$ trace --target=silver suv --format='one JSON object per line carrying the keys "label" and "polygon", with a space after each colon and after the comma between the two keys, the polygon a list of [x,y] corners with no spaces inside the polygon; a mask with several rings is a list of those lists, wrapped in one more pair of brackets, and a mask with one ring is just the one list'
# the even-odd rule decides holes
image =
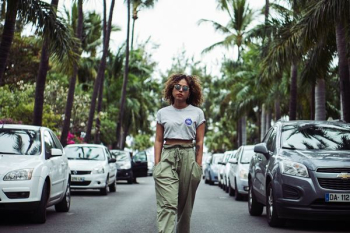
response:
{"label": "silver suv", "polygon": [[286,219],[350,219],[350,124],[332,121],[292,121],[286,122],[280,121],[271,127],[261,143],[254,146],[255,153],[250,163],[248,179],[249,185],[249,196],[248,203],[249,213],[254,216],[261,215],[265,205],[266,207],[267,222],[273,227],[283,225]]}

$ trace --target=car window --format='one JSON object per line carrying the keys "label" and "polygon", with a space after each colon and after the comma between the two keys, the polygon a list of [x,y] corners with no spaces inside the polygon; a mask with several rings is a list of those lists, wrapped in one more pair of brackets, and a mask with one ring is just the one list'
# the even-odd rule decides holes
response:
{"label": "car window", "polygon": [[290,149],[313,150],[350,150],[350,126],[342,126],[328,124],[306,123],[308,124],[294,125],[287,125],[283,126],[282,131],[282,148]]}
{"label": "car window", "polygon": [[104,154],[104,149],[100,147],[86,146],[70,146],[65,148],[66,156],[67,154],[68,159],[73,160],[95,160],[102,161],[106,159],[105,155]]}
{"label": "car window", "polygon": [[249,164],[251,160],[251,159],[254,155],[255,153],[253,149],[253,148],[251,149],[246,149],[244,150],[240,159],[240,163],[245,164]]}
{"label": "car window", "polygon": [[270,135],[274,128],[272,126],[267,133],[265,135],[262,141],[263,142],[267,143],[267,139],[268,140]]}
{"label": "car window", "polygon": [[45,149],[45,153],[50,153],[50,152],[52,148],[56,148],[56,145],[55,145],[50,133],[46,130],[45,130],[43,134],[44,136]]}
{"label": "car window", "polygon": [[106,148],[105,147],[105,152],[109,161],[110,158],[111,160],[111,156],[108,149]]}
{"label": "car window", "polygon": [[129,152],[125,151],[117,150],[111,150],[110,152],[112,156],[113,157],[118,161],[116,162],[121,161],[130,161],[131,159]]}
{"label": "car window", "polygon": [[277,130],[276,129],[272,129],[271,133],[270,134],[266,143],[267,149],[272,152],[274,152],[276,147],[275,145],[276,139],[276,134]]}
{"label": "car window", "polygon": [[133,160],[134,162],[138,161],[143,162],[147,162],[147,155],[145,151],[142,151],[137,153],[133,156]]}
{"label": "car window", "polygon": [[224,155],[225,154],[215,154],[213,155],[212,164],[219,164],[217,163],[222,162]]}
{"label": "car window", "polygon": [[56,148],[63,150],[63,147],[59,140],[56,136],[51,130],[50,132],[51,136],[53,139],[55,145],[55,149]]}
{"label": "car window", "polygon": [[0,130],[0,154],[17,155],[40,155],[41,151],[41,142],[40,131],[38,130],[13,129],[8,129],[2,128]]}

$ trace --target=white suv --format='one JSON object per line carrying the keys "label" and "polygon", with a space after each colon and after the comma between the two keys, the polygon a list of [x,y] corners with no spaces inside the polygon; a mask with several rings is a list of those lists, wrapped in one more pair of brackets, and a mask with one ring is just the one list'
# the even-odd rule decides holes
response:
{"label": "white suv", "polygon": [[46,222],[46,208],[50,206],[55,205],[56,212],[68,212],[70,208],[70,171],[67,158],[60,142],[52,131],[48,128],[37,126],[6,124],[0,125],[0,204],[2,208],[13,210],[23,210],[32,212],[31,217],[33,222],[40,223]]}

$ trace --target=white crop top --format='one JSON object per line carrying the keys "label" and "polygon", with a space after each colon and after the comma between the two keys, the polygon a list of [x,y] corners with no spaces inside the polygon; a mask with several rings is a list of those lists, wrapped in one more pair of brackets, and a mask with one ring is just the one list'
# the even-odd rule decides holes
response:
{"label": "white crop top", "polygon": [[205,122],[204,114],[201,109],[192,105],[188,105],[187,107],[182,109],[177,109],[171,105],[160,109],[157,113],[157,123],[162,125],[164,128],[164,139],[172,139],[191,140],[195,140],[196,134],[196,130],[198,126]]}

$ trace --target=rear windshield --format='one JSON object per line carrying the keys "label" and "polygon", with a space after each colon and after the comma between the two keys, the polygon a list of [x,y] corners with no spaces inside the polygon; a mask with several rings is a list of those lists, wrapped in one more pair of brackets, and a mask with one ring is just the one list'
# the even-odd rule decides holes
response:
{"label": "rear windshield", "polygon": [[40,131],[33,130],[15,129],[0,129],[0,154],[17,155],[40,155],[41,151],[41,146]]}
{"label": "rear windshield", "polygon": [[71,147],[66,147],[65,150],[68,159],[73,160],[97,160],[101,161],[105,160],[104,149],[99,147],[78,146],[73,146]]}
{"label": "rear windshield", "polygon": [[350,150],[350,129],[347,127],[342,127],[334,125],[322,124],[306,124],[302,125],[285,125],[282,130],[282,148],[292,149],[309,150]]}

